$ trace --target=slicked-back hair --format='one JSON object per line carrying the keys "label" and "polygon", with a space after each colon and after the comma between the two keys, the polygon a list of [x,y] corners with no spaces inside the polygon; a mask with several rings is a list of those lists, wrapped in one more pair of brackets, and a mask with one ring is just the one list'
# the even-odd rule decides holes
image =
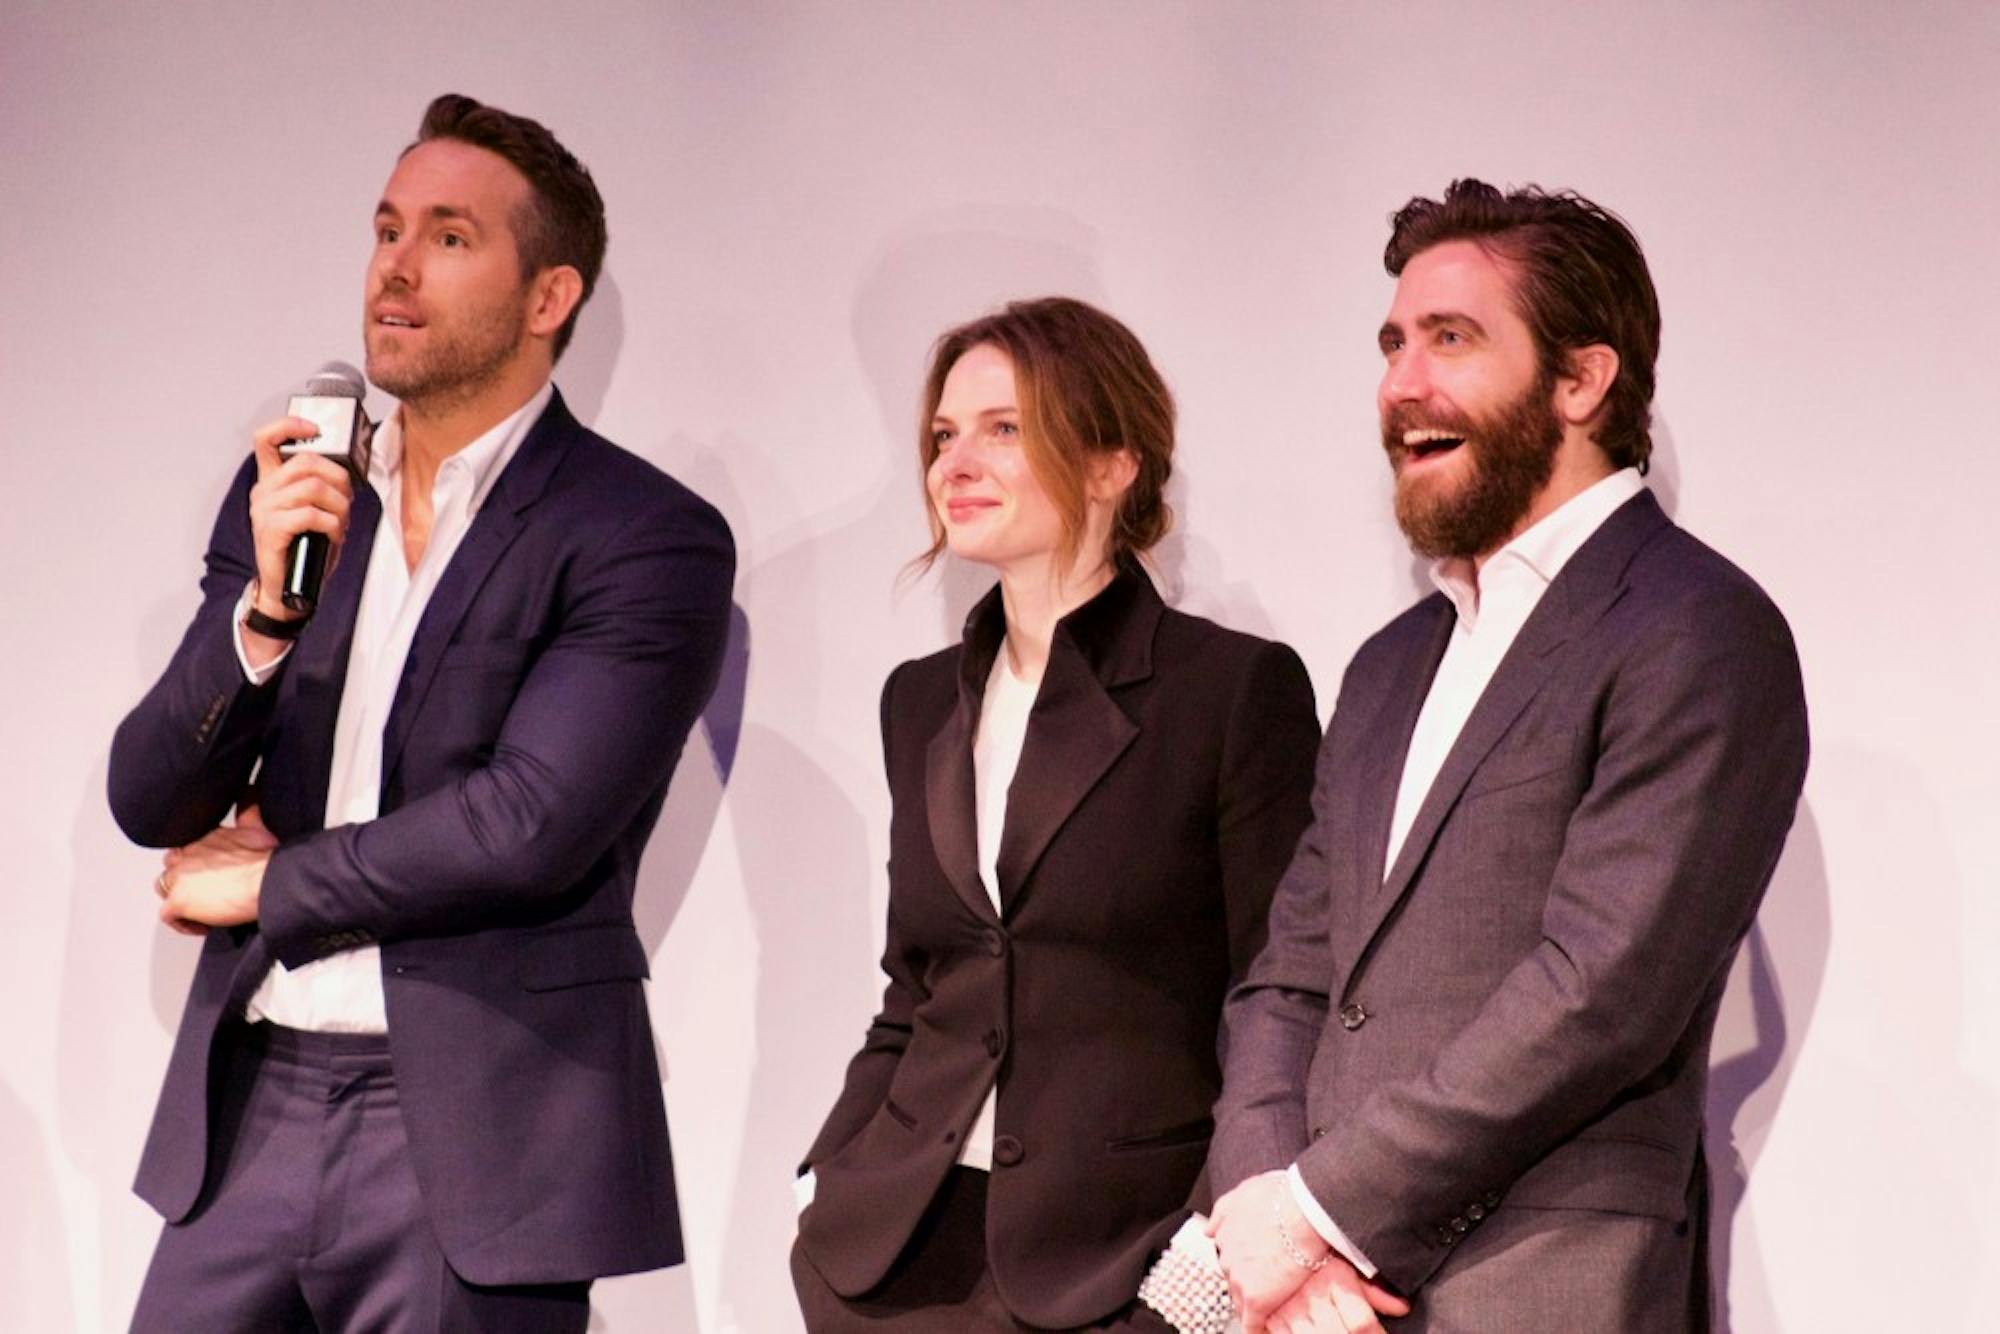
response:
{"label": "slicked-back hair", "polygon": [[[1172,395],[1139,340],[1121,321],[1086,303],[1066,296],[1017,302],[946,332],[934,345],[919,423],[920,478],[926,478],[940,451],[931,428],[950,369],[971,348],[990,344],[1012,361],[1023,445],[1030,468],[1058,511],[1064,533],[1059,556],[1066,567],[1080,555],[1087,515],[1086,473],[1091,456],[1129,449],[1137,465],[1134,479],[1121,498],[1111,526],[1109,558],[1118,560],[1147,551],[1166,534],[1172,519],[1163,491],[1171,474],[1176,412]],[[933,542],[915,565],[927,569],[947,547],[946,532],[925,491]]]}
{"label": "slicked-back hair", "polygon": [[1618,371],[1603,403],[1603,418],[1592,437],[1614,465],[1648,469],[1652,445],[1649,427],[1660,336],[1659,302],[1643,253],[1633,233],[1617,216],[1573,191],[1547,192],[1534,184],[1505,192],[1469,177],[1451,182],[1442,201],[1415,197],[1395,213],[1384,260],[1388,272],[1398,277],[1413,257],[1444,242],[1466,239],[1507,262],[1513,270],[1517,309],[1533,334],[1542,373],[1553,379],[1571,374],[1569,352],[1598,343],[1611,347],[1618,355]]}
{"label": "slicked-back hair", "polygon": [[491,151],[518,169],[530,184],[529,202],[513,220],[523,282],[545,269],[565,265],[575,268],[582,280],[581,298],[553,340],[553,355],[559,358],[571,339],[578,316],[593,291],[602,268],[608,238],[603,201],[588,170],[540,122],[484,104],[463,94],[447,93],[436,98],[429,104],[412,147],[438,139],[459,141]]}

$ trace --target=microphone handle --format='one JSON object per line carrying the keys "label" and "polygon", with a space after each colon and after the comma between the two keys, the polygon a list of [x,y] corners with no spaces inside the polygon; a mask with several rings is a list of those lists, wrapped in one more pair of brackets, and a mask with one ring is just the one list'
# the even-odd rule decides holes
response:
{"label": "microphone handle", "polygon": [[285,607],[307,617],[315,612],[332,545],[324,533],[308,532],[295,536],[288,549],[281,599]]}

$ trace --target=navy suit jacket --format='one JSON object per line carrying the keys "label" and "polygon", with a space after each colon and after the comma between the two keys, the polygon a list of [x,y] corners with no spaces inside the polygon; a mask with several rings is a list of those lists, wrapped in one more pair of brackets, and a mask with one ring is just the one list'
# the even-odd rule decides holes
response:
{"label": "navy suit jacket", "polygon": [[481,1285],[572,1281],[678,1263],[682,1250],[661,1087],[642,987],[649,965],[631,918],[636,869],[688,733],[715,685],[726,639],[735,556],[720,514],[686,488],[576,423],[557,394],[534,425],[453,555],[418,627],[385,731],[379,819],[324,829],[333,736],[361,586],[381,507],[372,489],[358,488],[348,540],[313,620],[276,676],[262,687],[247,683],[232,645],[233,610],[255,567],[246,499],[256,470],[246,463],[223,503],[207,552],[202,605],[162,677],[117,730],[109,772],[110,805],[123,830],[142,845],[184,845],[218,826],[255,779],[265,823],[283,841],[268,863],[257,924],[207,934],[135,1186],[171,1222],[188,1217],[218,1166],[210,1152],[213,1076],[239,1013],[274,958],[292,967],[367,941],[380,944],[391,1050],[414,1166],[443,1251],[461,1277]]}
{"label": "navy suit jacket", "polygon": [[1228,1066],[1210,1170],[1216,1190],[1292,1161],[1335,1222],[1435,1328],[1634,1329],[1599,1310],[1549,1309],[1533,1244],[1481,1259],[1483,1310],[1440,1307],[1455,1253],[1504,1214],[1512,1236],[1586,1228],[1590,1219],[1637,1215],[1684,1225],[1676,1264],[1652,1266],[1606,1239],[1585,1257],[1567,1254],[1625,1309],[1652,1312],[1660,1328],[1699,1328],[1706,1289],[1701,1221],[1707,1188],[1700,1143],[1709,1045],[1732,959],[1773,873],[1802,788],[1808,751],[1805,702],[1792,638],[1782,616],[1751,579],[1677,527],[1644,492],[1619,508],[1565,565],[1523,627],[1462,728],[1384,879],[1392,816],[1410,736],[1456,620],[1442,594],[1424,599],[1368,641],[1350,663],[1321,753],[1312,822],[1274,899],[1268,944],[1227,1005]]}

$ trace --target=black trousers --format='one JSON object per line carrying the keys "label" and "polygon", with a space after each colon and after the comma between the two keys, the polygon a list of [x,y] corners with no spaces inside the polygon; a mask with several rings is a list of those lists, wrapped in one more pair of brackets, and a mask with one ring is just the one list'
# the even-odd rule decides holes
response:
{"label": "black trousers", "polygon": [[[987,1267],[985,1225],[988,1173],[958,1166],[951,1171],[906,1248],[882,1283],[860,1298],[842,1298],[829,1287],[795,1241],[790,1259],[793,1281],[809,1334],[1015,1334],[1035,1328],[1018,1321],[1000,1300]],[[1171,1334],[1171,1326],[1137,1300],[1087,1329]]]}
{"label": "black trousers", "polygon": [[429,1227],[409,1154],[385,1037],[310,1033],[257,1024],[233,1026],[221,1040],[228,1053],[212,1136],[209,1182],[189,1219],[163,1228],[131,1325],[136,1334],[249,1331],[378,1331],[413,1334],[484,1331],[500,1334],[582,1334],[589,1316],[588,1282],[528,1288],[478,1288],[453,1273]]}

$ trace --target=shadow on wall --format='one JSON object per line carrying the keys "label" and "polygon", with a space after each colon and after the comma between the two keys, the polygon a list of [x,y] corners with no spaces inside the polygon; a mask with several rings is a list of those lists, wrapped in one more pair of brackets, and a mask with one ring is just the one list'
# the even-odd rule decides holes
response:
{"label": "shadow on wall", "polygon": [[[1986,1328],[1979,1221],[1989,1209],[1996,1151],[1991,1134],[1997,1104],[1990,1090],[1963,1067],[1966,887],[1929,777],[1898,750],[1856,747],[1833,735],[1817,742],[1812,763],[1824,786],[1801,810],[1748,949],[1724,1003],[1708,1105],[1717,1232],[1710,1248],[1718,1284],[1718,1329],[1749,1333],[1790,1328],[1755,1233],[1757,1201],[1769,1195],[1781,1220],[1834,1199],[1884,1202],[1887,1207],[1823,1263],[1837,1266],[1874,1264],[1902,1209],[1920,1210],[1928,1224],[1923,1272],[1948,1278],[1897,1287],[1895,1325],[1924,1330]],[[1830,954],[1832,884],[1838,877],[1849,916],[1869,918],[1869,935],[1846,950],[1866,972],[1884,1046],[1859,1055],[1852,1031],[1843,1032],[1813,1068],[1812,1105],[1785,1106],[1786,1093],[1808,1039]],[[1842,838],[1843,865],[1827,866],[1820,831],[1820,812],[1845,835],[1859,822],[1896,833],[1894,841]],[[1774,1176],[1765,1152],[1773,1143],[1784,1164]],[[1890,911],[1872,900],[1895,894]]]}
{"label": "shadow on wall", "polygon": [[[1727,995],[1716,1039],[1719,1046],[1733,1038],[1746,1045],[1710,1066],[1706,1113],[1711,1196],[1710,1251],[1717,1331],[1779,1329],[1769,1295],[1760,1283],[1743,1297],[1756,1310],[1739,1310],[1732,1287],[1737,1251],[1754,1249],[1754,1240],[1736,1234],[1750,1174],[1783,1097],[1820,994],[1830,945],[1831,921],[1828,878],[1816,820],[1809,804],[1803,801],[1757,920],[1747,938]],[[1751,1032],[1740,1036],[1732,1032],[1747,1022]]]}
{"label": "shadow on wall", "polygon": [[29,1327],[52,1330],[76,1328],[69,1290],[69,1244],[47,1148],[29,1106],[9,1087],[0,1083],[0,1158],[9,1197],[7,1209],[0,1211],[0,1289],[12,1318],[27,1321]]}
{"label": "shadow on wall", "polygon": [[626,328],[621,290],[608,269],[603,271],[586,307],[578,317],[573,339],[556,367],[555,376],[569,408],[578,421],[593,427],[599,418],[625,339]]}
{"label": "shadow on wall", "polygon": [[[952,210],[920,220],[881,250],[856,293],[851,326],[859,359],[874,397],[887,445],[889,492],[880,505],[885,521],[923,535],[924,497],[916,450],[924,381],[934,343],[948,329],[995,310],[1009,301],[1064,294],[1101,306],[1107,305],[1097,268],[1095,235],[1069,216],[1049,210]],[[941,591],[940,629],[946,643],[958,641],[971,606],[994,584],[993,575],[983,568],[943,558],[932,575]]]}
{"label": "shadow on wall", "polygon": [[[161,927],[149,883],[160,868],[160,853],[132,846],[110,817],[106,795],[109,733],[88,739],[100,755],[87,784],[75,796],[57,1042],[57,1133],[62,1152],[88,1182],[97,1219],[95,1290],[104,1324],[122,1326],[136,1297],[160,1224],[158,1217],[131,1193],[131,1182],[198,957],[201,943]],[[136,678],[150,685],[168,660],[197,604],[191,585],[145,609],[132,638]],[[178,519],[194,535],[185,560],[192,577],[213,513],[212,508]],[[238,460],[231,456],[207,493],[220,501]],[[142,991],[152,1021],[134,1020]]]}

